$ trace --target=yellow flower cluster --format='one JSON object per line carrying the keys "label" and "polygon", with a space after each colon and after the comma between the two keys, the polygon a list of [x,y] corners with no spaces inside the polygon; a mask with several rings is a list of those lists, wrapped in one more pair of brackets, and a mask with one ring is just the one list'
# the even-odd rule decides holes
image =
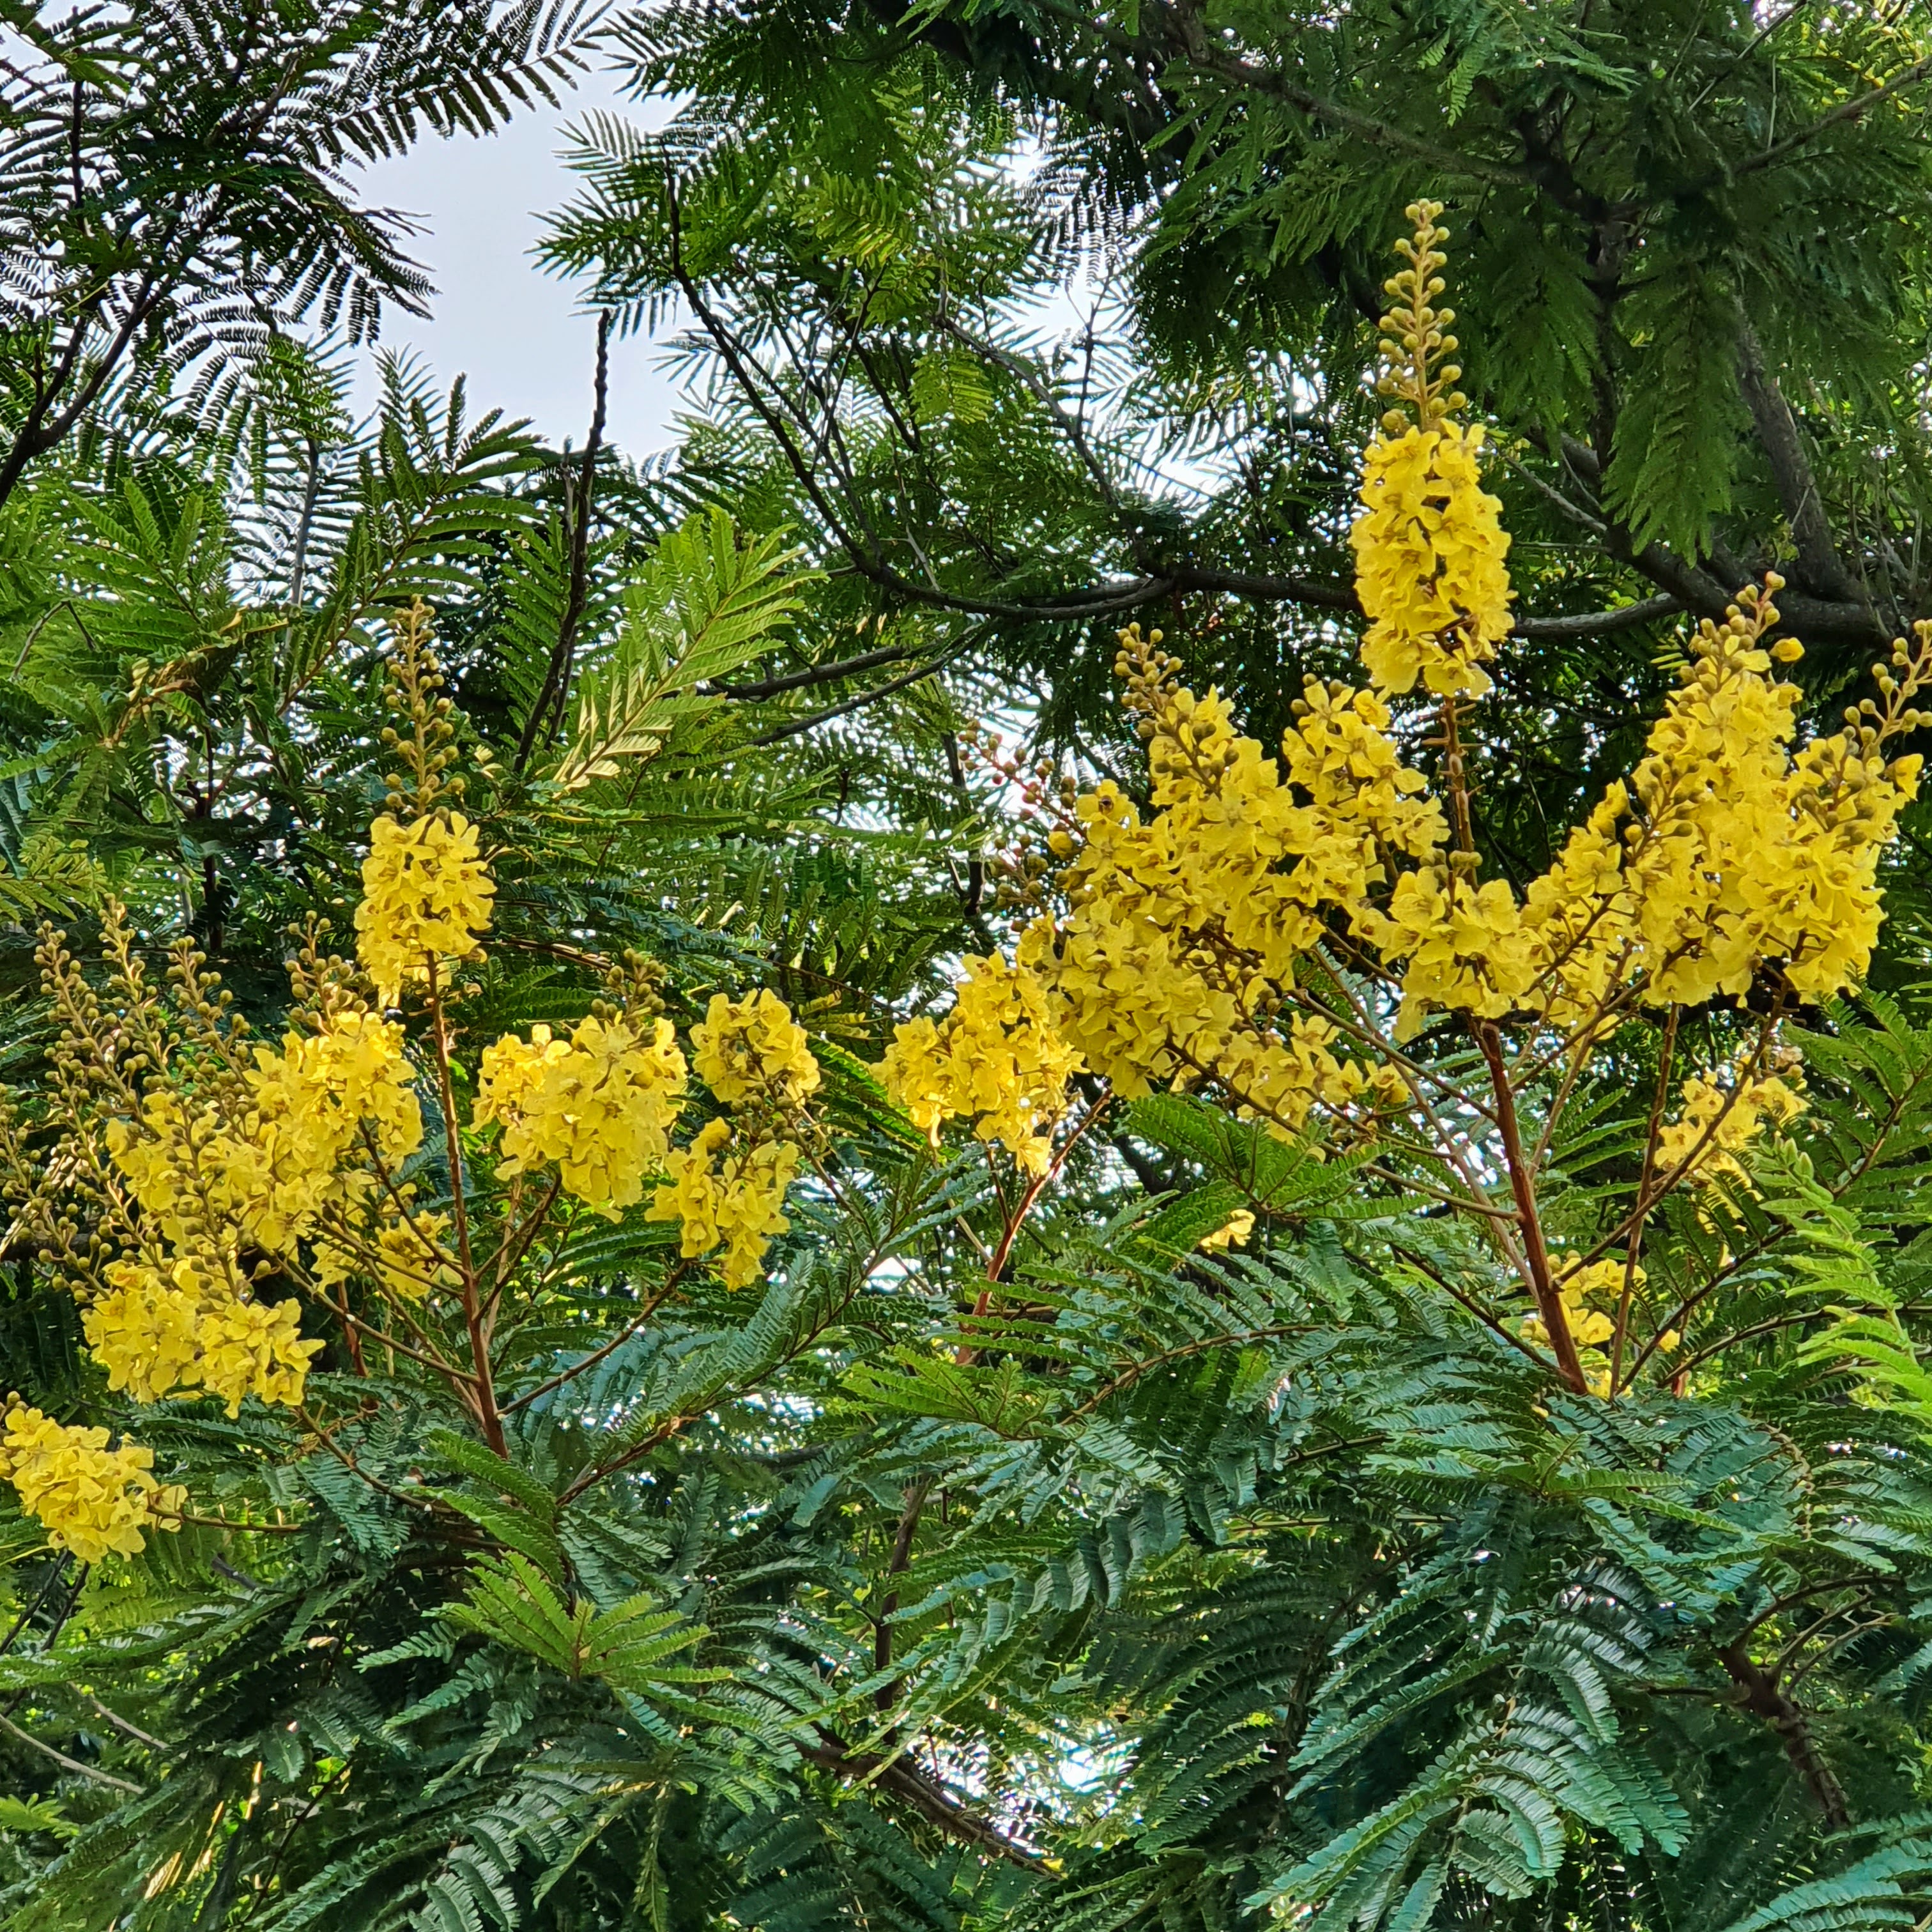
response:
{"label": "yellow flower cluster", "polygon": [[[1562,968],[1572,1003],[1600,996],[1613,981],[1642,971],[1646,1002],[1691,1004],[1745,992],[1762,963],[1781,961],[1787,982],[1800,996],[1820,1000],[1840,991],[1866,968],[1882,915],[1876,867],[1905,804],[1916,795],[1921,760],[1916,754],[1887,760],[1882,746],[1916,716],[1895,701],[1876,723],[1852,726],[1790,755],[1798,688],[1774,676],[1764,639],[1778,615],[1768,598],[1750,597],[1722,624],[1702,623],[1685,670],[1628,787],[1615,786],[1588,822],[1572,835],[1550,888],[1531,896],[1546,924],[1584,934],[1570,944]],[[1895,700],[1899,687],[1881,670],[1881,688]],[[1787,643],[1775,655],[1797,656]]]}
{"label": "yellow flower cluster", "polygon": [[544,1024],[533,1026],[529,1042],[508,1035],[484,1051],[475,1121],[502,1124],[504,1160],[498,1172],[506,1179],[554,1162],[566,1190],[611,1219],[642,1198],[645,1178],[662,1171],[686,1086],[687,1068],[670,1021],[659,1018],[641,1034],[623,1019],[590,1017],[575,1028],[568,1042],[555,1039]]}
{"label": "yellow flower cluster", "polygon": [[1218,693],[1198,699],[1173,682],[1176,662],[1132,628],[1122,634],[1121,669],[1148,743],[1154,813],[1148,820],[1111,782],[1076,800],[1079,840],[1060,878],[1066,910],[1038,921],[1023,938],[1019,953],[1053,994],[1052,1023],[1089,1066],[1129,1098],[1162,1085],[1217,1080],[1250,1112],[1288,1131],[1300,1128],[1318,1103],[1340,1112],[1401,1103],[1407,1089],[1392,1066],[1343,1057],[1338,1027],[1318,1014],[1295,1013],[1284,1028],[1276,1017],[1292,990],[1297,962],[1320,940],[1334,914],[1359,924],[1375,916],[1368,896],[1384,879],[1387,856],[1433,856],[1444,834],[1442,814],[1388,736],[1389,712],[1373,694],[1310,681],[1276,762],[1235,732]]}
{"label": "yellow flower cluster", "polygon": [[[1576,1256],[1565,1253],[1552,1258],[1558,1289],[1569,1333],[1592,1389],[1600,1396],[1610,1394],[1612,1364],[1603,1346],[1614,1340],[1618,1319],[1612,1312],[1621,1305],[1626,1287],[1626,1258],[1621,1255],[1607,1255],[1580,1266]],[[1524,1318],[1520,1327],[1525,1338],[1547,1347],[1550,1340],[1548,1328],[1540,1314],[1532,1313]],[[1628,1269],[1628,1286],[1634,1294],[1644,1288],[1648,1276],[1640,1264]],[[1680,1338],[1675,1330],[1665,1331],[1658,1339],[1658,1346],[1666,1351],[1676,1348]]]}
{"label": "yellow flower cluster", "polygon": [[142,1214],[153,1245],[141,1259],[123,1258],[106,1269],[107,1288],[84,1311],[84,1330],[112,1387],[151,1402],[178,1390],[206,1389],[236,1412],[243,1396],[298,1406],[310,1360],[322,1345],[300,1339],[298,1304],[256,1301],[238,1256],[248,1248],[290,1260],[326,1219],[355,1209],[376,1186],[364,1156],[370,1145],[388,1164],[404,1160],[421,1144],[422,1120],[400,1028],[375,1015],[342,1010],[315,1034],[289,1034],[279,1052],[256,1048],[236,1107],[192,1102],[166,1088],[148,1094],[139,1120],[113,1120],[106,1131],[110,1154]]}
{"label": "yellow flower cluster", "polygon": [[786,1004],[769,989],[760,989],[735,1002],[722,993],[711,998],[706,1019],[691,1030],[695,1070],[719,1100],[734,1108],[764,1104],[785,1113],[795,1112],[820,1087],[822,1074],[802,1029],[796,1024]]}
{"label": "yellow flower cluster", "polygon": [[96,1563],[110,1553],[136,1555],[144,1546],[144,1528],[178,1529],[186,1494],[181,1487],[158,1484],[152,1476],[152,1451],[128,1442],[110,1450],[106,1429],[64,1426],[16,1400],[6,1411],[4,1433],[0,1435],[0,1475],[13,1484],[24,1510],[44,1524],[54,1546],[70,1550],[82,1563]]}
{"label": "yellow flower cluster", "polygon": [[1816,1000],[1839,992],[1865,969],[1882,915],[1876,868],[1906,803],[1917,794],[1919,758],[1886,758],[1882,745],[1916,718],[1899,685],[1880,672],[1890,708],[1880,717],[1790,753],[1798,690],[1775,676],[1763,638],[1778,619],[1771,602],[1750,593],[1723,624],[1702,622],[1689,662],[1630,782],[1615,783],[1519,905],[1503,881],[1478,884],[1443,866],[1422,868],[1398,880],[1386,911],[1361,923],[1386,960],[1406,961],[1405,1024],[1435,1007],[1495,1016],[1520,1008],[1565,1025],[1586,1024],[1622,988],[1634,982],[1646,1004],[1694,1004],[1746,992],[1763,965],[1779,963],[1795,992]]}
{"label": "yellow flower cluster", "polygon": [[406,1301],[422,1301],[434,1288],[455,1289],[461,1284],[455,1262],[442,1240],[451,1226],[449,1217],[438,1211],[412,1208],[407,1214],[386,1220],[376,1232],[376,1247],[377,1277],[389,1293]]}
{"label": "yellow flower cluster", "polygon": [[[1623,1294],[1625,1260],[1620,1256],[1606,1256],[1580,1268],[1574,1254],[1558,1254],[1552,1260],[1568,1329],[1580,1351],[1594,1349],[1614,1336],[1616,1324],[1612,1316],[1592,1302],[1607,1301],[1613,1308]],[[1532,1313],[1523,1320],[1522,1331],[1528,1338],[1546,1345],[1550,1337],[1540,1315]],[[1633,1287],[1642,1287],[1646,1276],[1640,1266],[1631,1270]]]}
{"label": "yellow flower cluster", "polygon": [[1370,625],[1361,648],[1364,661],[1378,689],[1400,694],[1421,684],[1437,696],[1480,695],[1491,682],[1481,668],[1510,631],[1511,591],[1504,561],[1510,541],[1499,523],[1501,502],[1483,490],[1479,465],[1480,428],[1445,424],[1378,436],[1368,448],[1361,494],[1364,511],[1349,532],[1357,560],[1357,592]]}
{"label": "yellow flower cluster", "polygon": [[351,1011],[335,1014],[317,1034],[286,1035],[280,1054],[259,1048],[248,1082],[254,1105],[246,1130],[224,1153],[248,1235],[273,1252],[285,1252],[327,1204],[360,1198],[374,1184],[364,1167],[344,1166],[370,1142],[383,1162],[392,1168],[416,1150],[422,1141],[422,1118],[402,1029],[375,1014]]}
{"label": "yellow flower cluster", "polygon": [[386,1004],[394,1004],[405,984],[426,980],[433,962],[469,956],[490,920],[495,886],[479,852],[477,828],[458,813],[438,812],[406,824],[387,814],[374,820],[362,872],[363,896],[355,914],[358,956]]}
{"label": "yellow flower cluster", "polygon": [[1357,560],[1357,594],[1369,623],[1362,657],[1378,690],[1400,694],[1418,685],[1444,700],[1482,694],[1491,683],[1481,668],[1510,631],[1511,592],[1505,562],[1510,539],[1500,525],[1500,502],[1483,490],[1480,466],[1482,430],[1450,421],[1466,400],[1453,386],[1461,370],[1444,359],[1456,350],[1453,310],[1433,306],[1445,284],[1436,272],[1446,263],[1440,203],[1420,201],[1407,209],[1414,232],[1396,244],[1406,265],[1384,284],[1392,307],[1382,319],[1381,393],[1407,405],[1389,410],[1366,454],[1360,515],[1349,532]]}
{"label": "yellow flower cluster", "polygon": [[1738,1156],[1756,1141],[1767,1126],[1774,1129],[1787,1125],[1804,1111],[1806,1102],[1802,1092],[1774,1074],[1726,1085],[1703,1075],[1694,1076],[1683,1084],[1680,1118],[1663,1126],[1658,1139],[1657,1165],[1665,1175],[1684,1168],[1688,1179],[1704,1187],[1727,1179],[1748,1184],[1749,1177]]}
{"label": "yellow flower cluster", "polygon": [[106,1270],[110,1289],[83,1311],[83,1329],[95,1358],[107,1371],[110,1389],[125,1390],[140,1402],[156,1402],[177,1391],[201,1388],[224,1400],[232,1418],[249,1394],[266,1402],[300,1406],[310,1359],[323,1345],[300,1337],[300,1306],[293,1298],[270,1305],[235,1293],[231,1271],[203,1269],[186,1257],[176,1258],[165,1270],[146,1262],[122,1261]]}
{"label": "yellow flower cluster", "polygon": [[1005,1146],[1028,1174],[1045,1174],[1051,1160],[1052,1126],[1065,1108],[1067,1082],[1082,1063],[1052,1022],[1045,988],[1035,974],[994,956],[965,958],[966,976],[956,990],[956,1005],[942,1026],[925,1016],[901,1024],[880,1066],[880,1076],[889,1095],[936,1144],[940,1126],[950,1118],[971,1118],[977,1138]]}
{"label": "yellow flower cluster", "polygon": [[653,1222],[676,1222],[681,1225],[681,1254],[694,1258],[724,1245],[721,1276],[726,1286],[736,1291],[758,1278],[771,1238],[788,1231],[791,1225],[782,1210],[785,1192],[796,1170],[801,1150],[792,1142],[767,1139],[753,1142],[736,1154],[726,1152],[735,1139],[731,1123],[718,1118],[706,1124],[688,1149],[671,1152],[664,1164],[670,1180],[658,1187],[646,1218]]}

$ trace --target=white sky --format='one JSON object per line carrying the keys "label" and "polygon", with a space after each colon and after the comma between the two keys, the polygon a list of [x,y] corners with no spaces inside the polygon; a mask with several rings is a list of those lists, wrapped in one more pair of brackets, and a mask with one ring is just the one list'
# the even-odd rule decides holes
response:
{"label": "white sky", "polygon": [[[428,322],[392,310],[386,315],[382,346],[416,350],[445,387],[459,372],[468,376],[468,407],[472,417],[493,406],[529,419],[550,440],[583,445],[591,415],[595,320],[580,310],[575,285],[542,272],[533,257],[543,215],[573,196],[581,182],[559,158],[567,124],[592,110],[610,110],[654,128],[669,119],[670,103],[621,99],[614,75],[593,72],[555,110],[540,105],[487,138],[426,136],[401,156],[364,170],[358,182],[364,202],[410,214],[422,230],[408,249],[428,270],[438,290]],[[650,340],[635,338],[612,343],[607,439],[635,456],[665,446],[679,398]],[[366,368],[358,406],[374,400]]]}

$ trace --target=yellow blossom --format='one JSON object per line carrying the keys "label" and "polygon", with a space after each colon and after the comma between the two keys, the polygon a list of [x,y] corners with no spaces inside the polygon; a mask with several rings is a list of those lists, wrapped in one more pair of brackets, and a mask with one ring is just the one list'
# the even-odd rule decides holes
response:
{"label": "yellow blossom", "polygon": [[384,1288],[402,1300],[419,1301],[434,1288],[454,1290],[461,1284],[456,1263],[441,1238],[452,1226],[448,1216],[436,1210],[415,1209],[406,1216],[386,1220],[376,1236],[377,1277]]}
{"label": "yellow blossom", "polygon": [[555,1162],[565,1190],[611,1219],[642,1198],[646,1178],[662,1169],[686,1084],[687,1068],[670,1021],[659,1018],[641,1034],[624,1019],[590,1017],[578,1024],[568,1044],[554,1039],[548,1026],[534,1026],[527,1043],[512,1035],[497,1042],[483,1053],[475,1118],[478,1125],[496,1121],[503,1126],[502,1176],[507,1178]]}
{"label": "yellow blossom", "polygon": [[[1604,1346],[1614,1340],[1626,1282],[1626,1261],[1623,1256],[1611,1253],[1580,1266],[1575,1255],[1561,1252],[1552,1258],[1558,1292],[1568,1330],[1589,1387],[1600,1396],[1610,1393],[1611,1363]],[[1523,1318],[1520,1328],[1525,1338],[1547,1347],[1550,1340],[1548,1328],[1539,1312]],[[1647,1277],[1641,1265],[1628,1270],[1630,1288],[1640,1290]]]}
{"label": "yellow blossom", "polygon": [[785,1003],[766,988],[735,1001],[720,993],[710,998],[706,1019],[692,1029],[694,1066],[719,1100],[732,1107],[760,1102],[790,1112],[796,1111],[820,1085],[821,1073],[804,1030],[796,1024]]}
{"label": "yellow blossom", "polygon": [[0,1475],[14,1484],[23,1509],[44,1524],[54,1546],[69,1550],[82,1563],[97,1563],[111,1553],[136,1555],[144,1548],[144,1528],[178,1529],[186,1492],[178,1486],[161,1486],[152,1478],[152,1450],[127,1442],[111,1450],[106,1428],[64,1426],[15,1398],[6,1410],[4,1434],[0,1434]]}
{"label": "yellow blossom", "polygon": [[158,1232],[171,1244],[201,1258],[246,1242],[283,1255],[310,1232],[325,1207],[348,1204],[369,1191],[374,1178],[362,1168],[368,1138],[386,1162],[399,1163],[421,1144],[421,1117],[400,1028],[374,1014],[338,1013],[319,1034],[290,1033],[279,1052],[260,1046],[245,1077],[247,1112],[233,1118],[162,1088],[147,1095],[139,1123],[114,1119],[105,1130],[110,1156]]}
{"label": "yellow blossom", "polygon": [[880,1065],[880,1077],[890,1096],[934,1139],[946,1118],[971,1118],[979,1139],[1004,1144],[1026,1173],[1041,1176],[1050,1164],[1052,1126],[1065,1108],[1067,1082],[1081,1066],[1080,1057],[1061,1037],[1049,1018],[1045,990],[1034,973],[996,956],[966,958],[967,975],[957,989],[955,1009],[941,1028],[927,1019],[901,1024]]}
{"label": "yellow blossom", "polygon": [[1436,696],[1480,695],[1490,685],[1481,668],[1510,631],[1511,591],[1504,562],[1510,541],[1499,524],[1500,502],[1483,490],[1478,461],[1482,430],[1446,423],[1378,435],[1367,450],[1361,494],[1364,512],[1351,528],[1358,596],[1370,626],[1362,646],[1363,659],[1378,688],[1400,694],[1420,682]]}
{"label": "yellow blossom", "polygon": [[1202,1238],[1197,1245],[1202,1251],[1211,1253],[1223,1251],[1232,1246],[1245,1246],[1252,1233],[1256,1218],[1251,1210],[1234,1210],[1226,1222],[1220,1228]]}
{"label": "yellow blossom", "polygon": [[1756,1141],[1767,1125],[1774,1128],[1786,1125],[1805,1110],[1804,1094],[1775,1074],[1726,1086],[1701,1073],[1687,1079],[1682,1090],[1680,1118],[1661,1128],[1656,1162],[1666,1175],[1682,1169],[1693,1184],[1706,1187],[1726,1178],[1748,1184],[1749,1175],[1738,1156]]}
{"label": "yellow blossom", "polygon": [[724,1245],[721,1276],[728,1288],[741,1288],[758,1278],[771,1238],[788,1230],[790,1224],[782,1210],[784,1195],[800,1158],[800,1148],[788,1141],[758,1141],[740,1154],[725,1154],[734,1138],[730,1122],[716,1119],[706,1124],[687,1150],[672,1151],[664,1163],[670,1179],[658,1187],[646,1218],[654,1222],[676,1222],[681,1226],[681,1252],[686,1258],[699,1257]]}
{"label": "yellow blossom", "polygon": [[427,980],[433,962],[467,956],[489,923],[495,887],[478,851],[478,830],[460,814],[439,812],[406,824],[386,814],[371,826],[370,850],[362,868],[363,898],[355,914],[358,956],[386,1004],[394,1004],[404,984]]}
{"label": "yellow blossom", "polygon": [[178,1260],[167,1273],[140,1262],[122,1262],[111,1264],[106,1272],[111,1290],[92,1303],[82,1313],[83,1330],[94,1358],[107,1372],[110,1389],[126,1391],[140,1402],[152,1402],[198,1382],[200,1348],[198,1330],[203,1301],[215,1298],[211,1285],[190,1259]]}
{"label": "yellow blossom", "polygon": [[1396,1034],[1400,1040],[1412,1034],[1428,1010],[1444,1008],[1494,1017],[1508,1012],[1534,981],[1535,962],[1508,882],[1495,879],[1476,886],[1445,865],[1406,873],[1397,881],[1385,916],[1371,916],[1362,922],[1387,960],[1408,962],[1402,981],[1404,1001]]}
{"label": "yellow blossom", "polygon": [[251,1394],[265,1402],[299,1406],[310,1358],[323,1345],[299,1336],[299,1305],[292,1298],[272,1305],[251,1300],[230,1300],[208,1311],[201,1325],[200,1379],[208,1391],[225,1402],[230,1417],[237,1415],[242,1398]]}
{"label": "yellow blossom", "polygon": [[233,1270],[211,1272],[188,1258],[176,1258],[167,1270],[136,1260],[116,1262],[106,1270],[110,1288],[82,1312],[83,1328],[92,1352],[108,1372],[110,1385],[145,1403],[200,1388],[221,1398],[234,1416],[243,1397],[251,1394],[266,1402],[300,1406],[310,1360],[323,1345],[300,1337],[300,1306],[293,1299],[268,1305],[236,1292]]}

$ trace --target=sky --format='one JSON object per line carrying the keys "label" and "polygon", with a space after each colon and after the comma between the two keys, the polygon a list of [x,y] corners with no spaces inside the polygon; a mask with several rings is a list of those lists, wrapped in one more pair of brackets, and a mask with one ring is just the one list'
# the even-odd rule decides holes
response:
{"label": "sky", "polygon": [[[531,254],[542,236],[542,216],[572,198],[581,184],[559,157],[569,122],[595,109],[615,111],[645,126],[659,127],[670,117],[671,104],[621,98],[616,76],[598,73],[587,76],[556,110],[538,104],[490,136],[425,137],[401,155],[362,171],[360,200],[409,214],[422,230],[408,246],[439,290],[428,322],[393,310],[385,314],[382,346],[416,351],[446,386],[459,372],[466,375],[471,415],[494,407],[530,420],[549,440],[583,445],[591,415],[595,320],[580,310],[576,287],[542,270]],[[607,438],[634,456],[667,446],[678,393],[658,364],[662,352],[647,339],[634,337],[612,344]],[[358,401],[366,408],[374,396],[366,368]]]}

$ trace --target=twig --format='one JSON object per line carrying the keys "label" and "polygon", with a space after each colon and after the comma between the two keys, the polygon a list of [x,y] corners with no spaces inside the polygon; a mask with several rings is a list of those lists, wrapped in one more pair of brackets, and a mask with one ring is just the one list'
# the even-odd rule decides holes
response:
{"label": "twig", "polygon": [[101,1771],[69,1756],[20,1727],[8,1717],[0,1713],[0,1727],[20,1742],[44,1754],[65,1769],[92,1780],[134,1796],[145,1796],[146,1787]]}
{"label": "twig", "polygon": [[[1667,1105],[1676,1040],[1682,1009],[1674,1004],[1669,1010],[1660,1052],[1659,1070],[1647,1131],[1638,1189],[1640,1202],[1648,1196],[1665,1108]],[[1624,1276],[1617,1312],[1610,1383],[1613,1394],[1620,1385],[1629,1316],[1634,1299],[1636,1272],[1646,1217],[1640,1216],[1633,1222],[1627,1243]]]}

